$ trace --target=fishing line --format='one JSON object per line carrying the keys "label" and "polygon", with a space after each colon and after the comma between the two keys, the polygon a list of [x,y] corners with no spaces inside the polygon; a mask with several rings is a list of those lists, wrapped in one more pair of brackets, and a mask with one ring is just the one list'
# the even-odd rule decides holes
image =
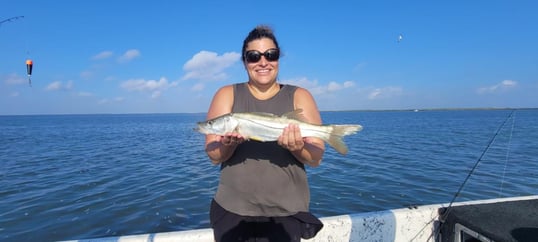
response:
{"label": "fishing line", "polygon": [[515,114],[514,117],[512,119],[512,126],[511,128],[507,146],[508,146],[507,149],[505,157],[505,161],[503,173],[502,175],[499,193],[499,195],[497,196],[501,197],[503,189],[504,182],[505,180],[505,176],[507,168],[508,161],[510,154],[512,137],[515,124]]}
{"label": "fishing line", "polygon": [[450,211],[450,209],[452,205],[456,199],[460,194],[466,184],[478,166],[484,156],[487,152],[506,123],[512,116],[514,112],[514,110],[511,111],[511,112],[501,125],[499,127],[496,132],[487,145],[478,159],[475,163],[471,170],[468,174],[464,181],[461,185],[451,201],[446,209],[444,214],[442,216],[446,217]]}
{"label": "fishing line", "polygon": [[[516,109],[512,109],[510,113],[500,126],[497,129],[495,133],[486,146],[482,153],[479,157],[463,182],[456,193],[453,198],[450,202],[448,206],[439,212],[439,220],[442,224],[436,228],[436,232],[431,234],[427,241],[433,237],[437,238],[441,230],[441,226],[445,221],[451,211],[452,205],[460,194],[467,182],[474,172],[478,166],[484,156],[487,152],[506,123],[513,115]],[[425,229],[427,225],[435,221],[435,218],[432,218],[429,222],[425,224],[425,226],[410,240],[412,241]]]}
{"label": "fishing line", "polygon": [[25,36],[23,36],[26,53],[26,62],[28,81],[30,88],[32,85],[31,77],[33,66],[33,62],[31,57],[29,39],[30,39],[28,36],[31,31],[29,31],[29,25],[27,22],[29,21],[22,21],[24,31],[23,31]]}

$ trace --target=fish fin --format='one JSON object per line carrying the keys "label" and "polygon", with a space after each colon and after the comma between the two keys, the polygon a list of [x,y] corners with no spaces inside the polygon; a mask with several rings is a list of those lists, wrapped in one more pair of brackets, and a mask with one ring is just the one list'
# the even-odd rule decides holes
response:
{"label": "fish fin", "polygon": [[354,134],[360,131],[364,128],[360,125],[331,125],[332,127],[331,135],[344,136]]}
{"label": "fish fin", "polygon": [[257,136],[251,136],[247,139],[261,142],[265,141],[261,138],[262,137]]}
{"label": "fish fin", "polygon": [[306,120],[303,114],[302,113],[303,109],[299,109],[301,108],[297,109],[296,109],[290,112],[288,112],[282,115],[282,117],[284,117],[290,119],[298,120],[304,122]]}
{"label": "fish fin", "polygon": [[331,125],[332,129],[330,136],[328,140],[326,140],[328,144],[341,154],[347,154],[348,150],[348,149],[342,138],[347,135],[353,134],[357,132],[362,130],[363,127],[360,125]]}
{"label": "fish fin", "polygon": [[335,149],[335,150],[341,154],[345,155],[348,151],[348,147],[347,146],[343,141],[341,136],[332,135],[328,138],[330,139],[327,141],[329,145]]}

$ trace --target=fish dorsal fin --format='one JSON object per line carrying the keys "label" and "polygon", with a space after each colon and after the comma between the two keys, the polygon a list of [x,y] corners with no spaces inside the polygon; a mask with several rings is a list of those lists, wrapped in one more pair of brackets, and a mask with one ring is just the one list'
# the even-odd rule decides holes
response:
{"label": "fish dorsal fin", "polygon": [[290,112],[284,114],[281,116],[290,119],[292,119],[300,121],[304,121],[305,119],[304,115],[302,113],[303,109],[297,109]]}

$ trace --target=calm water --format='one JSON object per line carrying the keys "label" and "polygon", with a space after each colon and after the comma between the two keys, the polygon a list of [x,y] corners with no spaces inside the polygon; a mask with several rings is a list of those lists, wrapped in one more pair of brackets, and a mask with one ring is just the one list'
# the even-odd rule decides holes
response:
{"label": "calm water", "polygon": [[[218,182],[219,167],[211,165],[203,151],[203,136],[193,131],[194,123],[205,119],[205,114],[143,114],[137,115],[82,115],[0,116],[0,241],[49,241],[183,230],[208,227],[208,206]],[[328,147],[322,166],[308,169],[311,191],[311,211],[320,217],[397,208],[413,204],[449,203],[481,155],[486,152],[456,201],[538,194],[538,110],[516,110],[509,120],[510,110],[467,110],[463,111],[443,111],[323,112],[322,116],[325,123],[356,123],[364,125],[364,130],[356,135],[345,138],[351,152],[343,157]],[[492,144],[487,148],[498,130],[497,135]]]}

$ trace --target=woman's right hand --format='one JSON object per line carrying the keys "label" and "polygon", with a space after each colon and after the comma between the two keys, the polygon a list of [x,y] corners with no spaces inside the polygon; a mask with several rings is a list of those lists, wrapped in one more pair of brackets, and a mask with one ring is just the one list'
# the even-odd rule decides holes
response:
{"label": "woman's right hand", "polygon": [[242,136],[238,133],[233,132],[229,132],[222,136],[217,136],[217,141],[221,143],[225,146],[232,146],[240,144],[244,142],[245,140],[243,136]]}

